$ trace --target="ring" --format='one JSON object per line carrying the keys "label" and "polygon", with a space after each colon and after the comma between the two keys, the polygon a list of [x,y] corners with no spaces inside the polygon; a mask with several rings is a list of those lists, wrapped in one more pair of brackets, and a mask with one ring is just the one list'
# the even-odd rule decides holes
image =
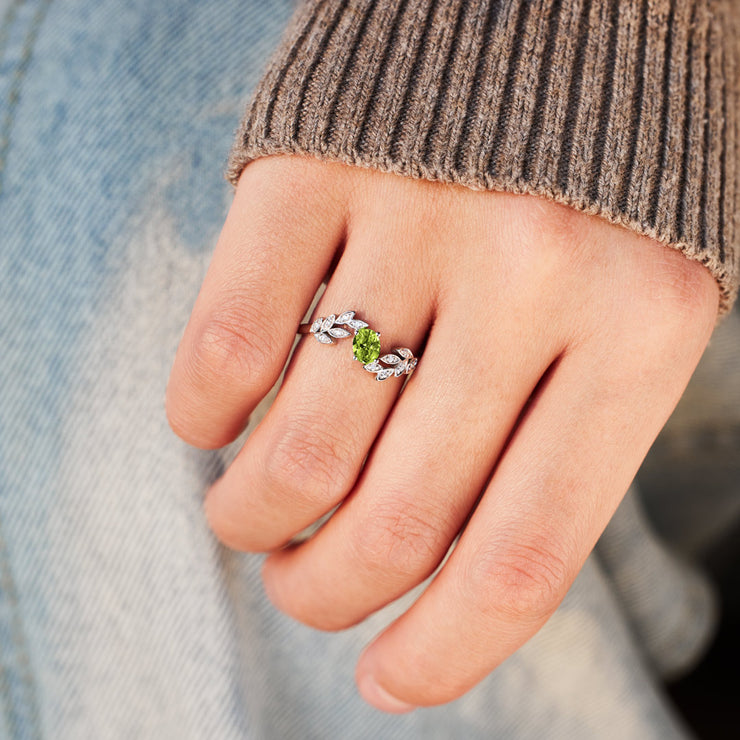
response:
{"label": "ring", "polygon": [[297,334],[313,334],[321,344],[333,344],[334,340],[353,336],[353,351],[354,359],[362,363],[365,370],[375,374],[376,381],[381,381],[393,376],[410,375],[416,367],[418,360],[409,348],[401,347],[394,348],[391,352],[381,356],[380,333],[371,329],[367,323],[355,318],[355,311],[346,311],[340,314],[317,318],[312,324],[300,324]]}

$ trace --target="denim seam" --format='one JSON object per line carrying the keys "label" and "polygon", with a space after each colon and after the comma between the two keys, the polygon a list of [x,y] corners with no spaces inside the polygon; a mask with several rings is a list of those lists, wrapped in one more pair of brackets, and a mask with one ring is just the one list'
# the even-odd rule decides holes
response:
{"label": "denim seam", "polygon": [[[17,107],[21,97],[22,85],[31,62],[38,34],[47,12],[53,0],[42,0],[30,23],[22,49],[20,61],[13,74],[13,80],[7,98],[7,111],[0,125],[0,197],[3,192],[5,166]],[[6,20],[10,13],[10,9],[6,15]]]}
{"label": "denim seam", "polygon": [[[5,595],[10,610],[9,629],[13,650],[16,654],[15,660],[11,654],[8,662],[16,664],[18,677],[24,690],[26,709],[22,714],[30,719],[32,726],[30,730],[31,737],[40,738],[39,717],[35,683],[32,673],[30,656],[26,643],[21,615],[21,607],[15,582],[13,577],[7,545],[0,521],[0,592]],[[0,660],[0,680],[2,684],[4,709],[6,713],[9,731],[20,738],[17,708],[13,707],[13,700],[9,689],[8,672],[4,661]]]}

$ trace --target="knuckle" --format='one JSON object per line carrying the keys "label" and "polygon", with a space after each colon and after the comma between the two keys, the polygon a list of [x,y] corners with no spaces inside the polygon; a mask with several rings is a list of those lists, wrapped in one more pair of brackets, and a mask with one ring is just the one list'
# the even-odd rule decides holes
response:
{"label": "knuckle", "polygon": [[250,321],[249,312],[233,306],[227,310],[222,310],[211,316],[201,329],[194,343],[190,364],[190,372],[197,384],[209,386],[226,382],[265,384],[272,378],[265,379],[265,374],[275,363],[277,357],[281,354],[280,349],[268,331],[255,332],[248,327],[259,326],[258,322]]}
{"label": "knuckle", "polygon": [[627,393],[634,393],[635,383],[646,392],[665,394],[665,390],[682,391],[708,341],[716,321],[719,291],[714,279],[702,265],[663,245],[647,240],[654,249],[645,249],[639,257],[638,269],[631,271],[629,287],[630,300],[621,302],[614,310],[601,335],[592,337],[599,343],[608,334],[613,358],[612,368],[619,374],[612,383]]}
{"label": "knuckle", "polygon": [[537,245],[538,259],[542,259],[542,248],[555,249],[562,255],[572,254],[575,248],[583,244],[588,228],[588,222],[582,213],[571,206],[556,202],[538,195],[524,194],[513,194],[508,196],[511,206],[512,217],[518,232],[526,245]]}
{"label": "knuckle", "polygon": [[637,290],[637,308],[642,316],[647,309],[660,318],[662,323],[669,328],[673,326],[679,333],[692,326],[707,324],[710,329],[714,324],[718,307],[719,291],[716,282],[707,269],[697,261],[688,259],[681,253],[664,245],[652,242],[652,249],[645,250],[644,258],[647,262],[646,269],[640,272],[645,277]]}
{"label": "knuckle", "polygon": [[518,619],[539,621],[549,616],[563,597],[568,581],[569,569],[565,558],[559,554],[553,543],[531,542],[509,542],[493,547],[489,546],[475,556],[466,579],[475,602],[481,604],[484,611],[490,611]]}
{"label": "knuckle", "polygon": [[285,425],[278,429],[274,442],[268,449],[264,463],[264,472],[268,490],[281,497],[289,496],[295,501],[304,500],[310,512],[334,502],[350,488],[354,481],[357,452],[351,435],[344,434],[342,429],[334,429],[328,426],[325,418],[318,418],[313,414],[295,412]]}
{"label": "knuckle", "polygon": [[362,529],[353,540],[355,544],[355,556],[365,569],[387,581],[392,576],[403,582],[428,575],[436,565],[440,557],[441,537],[443,530],[433,516],[426,516],[418,511],[410,504],[404,505],[402,500],[376,503],[371,519],[362,521]]}

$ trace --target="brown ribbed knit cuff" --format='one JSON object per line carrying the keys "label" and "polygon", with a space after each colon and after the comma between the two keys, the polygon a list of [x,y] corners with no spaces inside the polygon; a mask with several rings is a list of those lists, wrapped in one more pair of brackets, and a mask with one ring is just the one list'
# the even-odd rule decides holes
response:
{"label": "brown ribbed knit cuff", "polygon": [[234,184],[248,161],[268,154],[297,152],[415,177],[457,183],[474,188],[538,194],[605,217],[674,247],[706,265],[718,281],[722,294],[721,312],[728,310],[737,292],[739,258],[736,231],[738,76],[738,6],[733,0],[345,0],[313,0],[302,4],[254,95],[231,153],[228,176]]}

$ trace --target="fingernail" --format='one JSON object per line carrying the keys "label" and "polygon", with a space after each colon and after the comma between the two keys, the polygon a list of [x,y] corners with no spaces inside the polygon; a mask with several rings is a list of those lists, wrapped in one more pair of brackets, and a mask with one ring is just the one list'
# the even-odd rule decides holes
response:
{"label": "fingernail", "polygon": [[371,675],[365,675],[358,683],[358,687],[361,695],[367,702],[376,708],[386,712],[399,714],[409,712],[417,708],[394,697],[390,694],[378,684]]}

